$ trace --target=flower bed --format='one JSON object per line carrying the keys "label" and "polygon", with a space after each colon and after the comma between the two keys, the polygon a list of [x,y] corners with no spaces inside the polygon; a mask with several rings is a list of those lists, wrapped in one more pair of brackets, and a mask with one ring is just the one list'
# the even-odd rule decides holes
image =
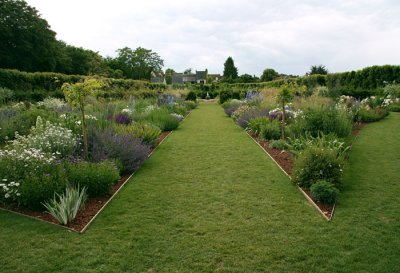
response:
{"label": "flower bed", "polygon": [[342,182],[343,171],[353,139],[364,125],[364,122],[378,121],[388,114],[387,106],[391,104],[393,100],[382,98],[368,98],[361,101],[351,97],[342,96],[337,101],[317,95],[307,97],[303,95],[304,87],[292,85],[286,85],[276,92],[276,101],[270,101],[270,96],[265,99],[261,93],[255,96],[253,90],[250,99],[242,100],[233,99],[224,101],[222,105],[226,113],[256,141],[293,182],[310,202],[316,207],[327,220],[331,219],[335,205],[341,189],[343,189]]}
{"label": "flower bed", "polygon": [[[22,103],[0,107],[0,115],[5,118],[0,121],[0,146],[0,206],[53,222],[57,221],[65,226],[80,230],[119,189],[131,174],[135,172],[155,149],[172,130],[178,128],[179,124],[188,113],[197,106],[196,102],[184,100],[172,95],[163,95],[159,98],[141,99],[132,99],[128,101],[107,101],[102,98],[96,100],[93,91],[103,85],[96,80],[92,80],[72,85],[67,84],[65,94],[68,102],[56,99],[47,99],[36,104]],[[42,212],[46,209],[49,214]]]}

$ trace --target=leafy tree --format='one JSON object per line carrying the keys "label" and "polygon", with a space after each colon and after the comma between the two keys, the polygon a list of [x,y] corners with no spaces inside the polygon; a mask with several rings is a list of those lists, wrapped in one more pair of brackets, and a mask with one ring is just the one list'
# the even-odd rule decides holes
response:
{"label": "leafy tree", "polygon": [[309,73],[311,75],[315,74],[326,75],[328,74],[328,71],[324,65],[319,65],[317,66],[311,66]]}
{"label": "leafy tree", "polygon": [[265,68],[261,76],[261,81],[265,82],[274,80],[276,78],[279,76],[278,72],[271,68]]}
{"label": "leafy tree", "polygon": [[0,0],[0,67],[5,68],[14,68],[27,71],[54,71],[56,64],[56,56],[58,55],[57,46],[56,33],[51,30],[46,20],[42,19],[36,9],[30,6],[24,0]]}
{"label": "leafy tree", "polygon": [[93,78],[88,78],[83,81],[85,82],[80,82],[73,84],[67,83],[63,83],[62,90],[65,96],[66,101],[73,107],[79,108],[81,115],[82,132],[84,149],[84,158],[87,159],[88,155],[88,148],[86,128],[85,110],[85,106],[89,103],[89,97],[95,96],[96,92],[100,90],[105,85],[104,82],[98,80]]}
{"label": "leafy tree", "polygon": [[176,72],[173,69],[169,68],[168,67],[165,71],[165,79],[167,84],[172,84],[172,80],[173,74]]}
{"label": "leafy tree", "polygon": [[250,74],[241,74],[243,75],[239,75],[241,76],[235,80],[239,83],[253,83],[257,81],[257,77],[249,75]]}
{"label": "leafy tree", "polygon": [[286,104],[292,100],[293,98],[294,93],[293,90],[293,86],[292,86],[288,84],[283,85],[278,92],[277,97],[277,103],[279,103],[281,105],[282,109],[282,114],[281,131],[281,135],[282,139],[285,139],[285,127],[286,117],[285,108]]}
{"label": "leafy tree", "polygon": [[128,47],[126,47],[117,50],[118,54],[116,61],[118,66],[117,68],[123,71],[125,77],[133,79],[144,80],[150,80],[151,76],[151,72],[160,72],[162,69],[164,63],[160,56],[155,52],[152,51],[152,50],[139,47],[133,50]]}
{"label": "leafy tree", "polygon": [[192,74],[192,68],[188,68],[182,73],[186,75]]}
{"label": "leafy tree", "polygon": [[227,80],[227,81],[232,80],[236,80],[234,79],[238,78],[238,69],[235,67],[234,62],[232,57],[228,57],[224,64],[223,78]]}

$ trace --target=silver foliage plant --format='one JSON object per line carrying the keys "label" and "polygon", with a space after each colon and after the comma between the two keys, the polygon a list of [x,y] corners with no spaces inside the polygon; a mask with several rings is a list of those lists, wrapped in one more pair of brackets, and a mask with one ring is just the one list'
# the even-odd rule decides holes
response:
{"label": "silver foliage plant", "polygon": [[56,194],[52,200],[43,204],[49,213],[62,225],[66,225],[75,219],[79,210],[83,207],[87,199],[86,189],[88,188],[84,187],[81,190],[78,185],[78,188],[68,187],[63,195]]}

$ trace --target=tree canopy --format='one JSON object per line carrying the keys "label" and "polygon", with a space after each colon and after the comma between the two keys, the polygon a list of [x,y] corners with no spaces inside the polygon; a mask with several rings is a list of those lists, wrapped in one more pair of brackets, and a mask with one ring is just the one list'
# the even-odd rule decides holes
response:
{"label": "tree canopy", "polygon": [[271,68],[265,68],[261,76],[261,81],[265,82],[267,81],[271,81],[278,77],[279,75],[280,74],[273,69]]}
{"label": "tree canopy", "polygon": [[328,71],[324,65],[314,65],[316,66],[311,66],[309,73],[311,75],[315,74],[326,75],[328,74]]}
{"label": "tree canopy", "polygon": [[224,64],[224,67],[223,76],[225,80],[233,80],[237,78],[238,78],[238,71],[237,67],[235,67],[233,58],[232,57],[228,57]]}
{"label": "tree canopy", "polygon": [[149,49],[139,47],[134,50],[128,47],[125,47],[117,50],[118,54],[115,60],[115,62],[119,69],[123,71],[124,76],[127,78],[142,80],[150,80],[152,72],[161,72],[164,62],[158,54]]}
{"label": "tree canopy", "polygon": [[50,29],[50,27],[46,20],[42,19],[36,9],[28,5],[25,1],[19,0],[1,0],[0,9],[0,67],[7,68],[14,68],[27,71],[54,71],[56,67],[56,59],[58,43],[55,37],[56,33]]}

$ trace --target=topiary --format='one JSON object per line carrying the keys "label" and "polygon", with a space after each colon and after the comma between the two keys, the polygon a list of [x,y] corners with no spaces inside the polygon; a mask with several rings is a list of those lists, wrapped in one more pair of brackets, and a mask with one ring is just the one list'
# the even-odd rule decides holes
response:
{"label": "topiary", "polygon": [[310,188],[311,193],[315,200],[320,201],[318,202],[329,204],[333,204],[336,200],[339,190],[331,183],[324,180],[320,180],[313,184]]}

